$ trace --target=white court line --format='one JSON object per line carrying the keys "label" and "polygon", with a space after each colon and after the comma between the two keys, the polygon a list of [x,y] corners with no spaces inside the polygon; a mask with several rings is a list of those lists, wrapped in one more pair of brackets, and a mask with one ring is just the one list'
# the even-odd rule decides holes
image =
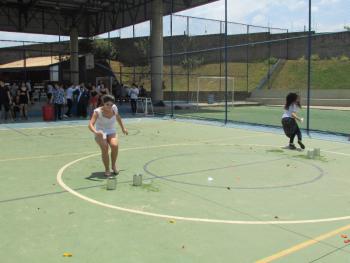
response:
{"label": "white court line", "polygon": [[[245,146],[262,147],[269,147],[281,149],[281,146],[272,145],[256,144],[243,144]],[[326,150],[321,150],[321,152],[324,152],[333,154],[346,156],[350,156],[350,154],[347,153],[337,152]],[[237,146],[237,144],[217,144],[215,145],[222,146]],[[240,144],[241,147],[243,145],[241,144]]]}
{"label": "white court line", "polygon": [[1,128],[0,131],[4,131],[19,130],[27,130],[44,129],[54,129],[58,128],[59,129],[66,128],[83,127],[87,127],[87,125],[62,125],[60,126],[50,126],[36,127],[20,128],[13,127],[9,128]]}
{"label": "white court line", "polygon": [[[93,154],[78,159],[68,163],[58,170],[56,178],[60,186],[68,192],[83,200],[93,204],[112,209],[120,211],[125,212],[158,218],[178,220],[181,221],[187,221],[209,223],[229,224],[250,225],[273,225],[296,224],[318,223],[340,221],[345,220],[349,220],[350,216],[337,217],[317,219],[299,220],[277,221],[256,221],[234,220],[228,220],[216,219],[204,218],[188,217],[171,215],[155,213],[128,208],[109,204],[101,202],[83,195],[76,191],[71,188],[65,184],[62,178],[65,170],[72,165],[86,159],[99,155],[100,154]],[[143,148],[144,149],[155,148],[156,146],[152,147],[144,147],[126,148],[121,150],[127,151],[130,150]],[[162,146],[157,147],[165,147],[166,145]],[[254,145],[257,146],[262,146],[260,145]]]}
{"label": "white court line", "polygon": [[[59,156],[60,157],[74,155],[84,154],[95,153],[90,151],[91,152],[72,153],[68,153],[52,155],[44,155],[28,157],[17,157],[4,159],[0,159],[0,162],[10,161],[25,160],[38,159],[51,158]],[[207,143],[225,140],[234,139],[241,139],[252,138],[263,136],[268,136],[268,134],[264,134],[262,135],[255,135],[238,137],[234,137],[218,139],[199,141],[192,143],[190,144],[192,145],[202,145],[203,143]],[[167,147],[172,146],[186,146],[191,145],[188,143],[183,143],[185,144],[178,143],[176,144],[169,144],[157,146],[149,146],[149,148]],[[129,149],[143,149],[145,148],[140,148],[134,147],[136,148],[126,148]]]}
{"label": "white court line", "polygon": [[85,154],[95,153],[96,152],[89,151],[89,152],[71,153],[60,154],[52,155],[43,155],[39,156],[25,157],[12,158],[4,159],[0,159],[0,162],[10,161],[23,160],[41,159],[48,158],[62,157],[67,156],[72,156],[76,155]]}
{"label": "white court line", "polygon": [[[19,130],[26,130],[43,129],[48,129],[65,128],[83,127],[87,127],[88,125],[88,121],[90,120],[86,120],[87,122],[86,124],[66,125],[49,126],[45,126],[41,127],[40,126],[36,127],[20,128],[22,127],[15,128],[17,127],[10,127],[0,128],[0,131],[4,131]],[[140,117],[139,119],[136,120],[129,123],[140,123],[141,121]],[[8,124],[3,124],[9,126],[12,124],[10,123]]]}

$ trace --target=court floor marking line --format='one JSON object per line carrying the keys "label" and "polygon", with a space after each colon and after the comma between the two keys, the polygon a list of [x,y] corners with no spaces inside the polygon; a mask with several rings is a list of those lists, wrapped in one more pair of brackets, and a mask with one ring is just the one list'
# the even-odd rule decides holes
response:
{"label": "court floor marking line", "polygon": [[274,254],[270,256],[259,260],[254,263],[268,263],[276,260],[306,248],[336,235],[350,229],[350,224],[336,229],[327,233],[321,235],[317,237],[298,244]]}
{"label": "court floor marking line", "polygon": [[[239,146],[245,145],[245,146],[262,147],[269,147],[281,149],[281,146],[272,145],[256,144],[241,144],[237,146]],[[346,156],[350,156],[350,154],[347,153],[337,152],[326,150],[321,150],[321,152],[324,152],[333,154]],[[236,144],[217,144],[218,146],[222,145],[220,146],[236,146]]]}
{"label": "court floor marking line", "polygon": [[[88,151],[90,152],[72,153],[68,153],[52,155],[44,155],[28,157],[22,157],[12,158],[0,159],[0,162],[10,161],[25,160],[40,159],[57,157],[61,157],[75,155],[84,154],[95,153],[92,151]],[[219,141],[224,140],[222,139],[212,139],[214,140],[210,140],[198,141],[193,143],[189,143],[169,144],[153,146],[148,146],[148,148],[168,147],[179,146],[189,146],[193,145],[194,146],[199,145],[203,145],[203,143],[207,143]],[[255,135],[256,136],[251,136],[233,137],[229,139],[240,139],[238,140],[254,137],[258,137]],[[145,148],[141,146],[142,147],[126,148],[119,150],[120,151],[121,151],[129,149],[135,150],[133,149],[145,149]],[[262,136],[268,136],[266,135],[259,135]]]}
{"label": "court floor marking line", "polygon": [[[59,129],[70,128],[83,127],[87,127],[88,125],[88,123],[84,124],[70,125],[65,125],[49,126],[45,126],[39,127],[41,126],[33,127],[11,127],[7,126],[4,128],[0,128],[0,131],[4,131],[21,130],[34,130],[39,129],[37,130],[44,129]],[[139,123],[139,121],[134,121],[136,122],[130,122],[133,123]]]}
{"label": "court floor marking line", "polygon": [[66,128],[83,127],[87,127],[88,124],[84,125],[80,125],[81,124],[77,125],[69,125],[51,126],[47,126],[39,127],[41,126],[35,127],[30,127],[26,128],[18,127],[12,127],[0,128],[0,131],[4,131],[21,130],[27,130],[44,129],[61,129]]}
{"label": "court floor marking line", "polygon": [[[88,125],[89,120],[86,120],[87,123],[83,125],[84,124],[69,125],[45,126],[39,127],[41,126],[33,127],[9,127],[9,125],[7,124],[2,124],[6,127],[4,128],[0,128],[0,131],[10,131],[14,129],[21,130],[46,129],[66,128],[83,127],[87,127]],[[138,118],[137,120],[132,119],[130,123],[140,123],[142,119]],[[22,123],[24,124],[26,124],[27,123]],[[21,123],[17,123],[20,124],[22,124]],[[83,121],[85,120],[80,120]],[[129,119],[128,121],[130,121]]]}
{"label": "court floor marking line", "polygon": [[28,157],[9,158],[7,159],[0,159],[0,162],[12,161],[23,160],[43,159],[48,158],[62,157],[67,156],[71,156],[83,154],[89,154],[97,152],[95,151],[89,151],[89,152],[71,153],[60,154],[50,155],[44,155]]}
{"label": "court floor marking line", "polygon": [[[174,219],[181,221],[203,222],[206,223],[232,224],[253,225],[272,225],[295,224],[318,223],[328,222],[332,222],[350,219],[350,215],[346,216],[338,217],[327,218],[317,219],[299,220],[273,221],[255,221],[233,220],[201,218],[178,216],[163,214],[155,213],[122,207],[104,203],[83,195],[66,185],[62,179],[64,171],[70,166],[83,160],[99,155],[101,153],[97,153],[80,158],[70,162],[61,167],[56,175],[56,179],[59,185],[68,192],[83,200],[93,204],[112,209],[141,215],[155,217],[157,218]],[[142,147],[126,148],[121,150],[127,151],[130,150],[143,148],[144,149],[155,148],[151,146],[152,147]],[[182,146],[180,145],[174,144],[177,146]]]}
{"label": "court floor marking line", "polygon": [[[90,151],[88,152],[74,153],[70,153],[51,155],[45,155],[29,157],[7,158],[9,159],[0,159],[0,162],[10,161],[23,160],[41,159],[48,158],[61,157],[74,155],[85,154],[90,154],[94,153],[99,154],[95,151]],[[152,146],[142,147],[144,146],[136,147],[132,147],[120,149],[119,151],[134,150],[148,149],[157,148],[169,147],[180,146],[194,146],[198,145],[199,146],[203,144],[199,143],[184,143],[182,144],[168,144]]]}

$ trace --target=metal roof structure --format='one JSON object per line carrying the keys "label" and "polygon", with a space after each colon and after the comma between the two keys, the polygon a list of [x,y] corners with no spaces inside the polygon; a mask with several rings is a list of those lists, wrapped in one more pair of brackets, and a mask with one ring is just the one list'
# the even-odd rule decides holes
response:
{"label": "metal roof structure", "polygon": [[[59,35],[69,35],[70,27],[76,27],[80,37],[89,37],[135,24],[150,20],[151,16],[151,0],[0,0],[0,31],[20,32]],[[217,0],[173,0],[173,13],[181,11],[201,5],[216,1]],[[171,13],[171,0],[163,0],[163,15],[167,15]]]}

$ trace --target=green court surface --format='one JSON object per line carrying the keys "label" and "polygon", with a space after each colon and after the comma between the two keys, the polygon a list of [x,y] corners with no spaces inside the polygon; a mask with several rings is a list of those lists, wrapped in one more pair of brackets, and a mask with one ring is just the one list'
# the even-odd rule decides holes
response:
{"label": "green court surface", "polygon": [[[284,148],[288,141],[282,134],[172,120],[150,119],[131,119],[126,121],[130,136],[120,136],[120,149],[118,161],[121,172],[118,177],[117,190],[107,191],[100,155],[86,122],[47,124],[0,125],[0,180],[0,254],[1,262],[139,262],[243,262],[349,262],[350,248],[341,235],[350,235],[350,181],[349,177],[350,143],[304,137],[307,148],[321,148],[321,157],[316,159],[306,159],[306,151],[291,151]],[[132,186],[132,178],[135,173],[142,173],[144,178],[142,187]],[[70,253],[73,257],[63,257],[64,253]]]}
{"label": "green court surface", "polygon": [[[245,122],[247,123],[268,125],[277,126],[281,126],[281,118],[283,111],[283,107],[269,106],[247,106],[235,107],[229,106],[228,120],[233,121]],[[320,109],[312,108],[310,111],[310,129],[315,130],[338,133],[348,134],[350,130],[350,111],[346,110],[338,110]],[[194,117],[207,119],[224,120],[225,116],[225,109],[221,106],[217,107],[211,106],[213,107],[203,107],[179,110],[175,111],[175,114],[182,117]],[[306,120],[307,112],[305,107],[300,111],[300,115]],[[305,128],[307,126],[305,121],[301,126]]]}

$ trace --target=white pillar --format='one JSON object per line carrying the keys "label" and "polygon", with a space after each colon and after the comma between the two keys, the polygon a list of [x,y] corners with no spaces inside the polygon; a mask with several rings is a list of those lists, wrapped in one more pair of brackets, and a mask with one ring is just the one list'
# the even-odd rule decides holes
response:
{"label": "white pillar", "polygon": [[152,77],[151,95],[153,103],[158,103],[163,101],[163,92],[162,88],[163,76],[163,0],[152,0],[152,7],[151,14],[152,12],[151,21],[151,79]]}
{"label": "white pillar", "polygon": [[71,74],[70,75],[70,79],[73,84],[78,85],[79,83],[79,59],[78,40],[78,33],[77,28],[73,27],[72,26],[70,33],[70,70]]}

